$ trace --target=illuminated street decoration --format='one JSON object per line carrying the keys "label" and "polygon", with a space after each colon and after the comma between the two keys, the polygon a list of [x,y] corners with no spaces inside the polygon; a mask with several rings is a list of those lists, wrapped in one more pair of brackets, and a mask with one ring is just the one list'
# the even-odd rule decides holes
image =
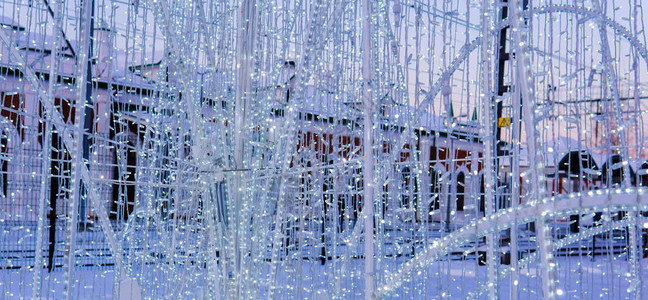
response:
{"label": "illuminated street decoration", "polygon": [[648,150],[644,131],[648,54],[643,19],[648,16],[639,0],[589,1],[395,1],[293,0],[189,1],[45,0],[2,2],[0,28],[0,298],[151,298],[294,299],[401,298],[580,298],[643,299],[648,293],[646,258],[648,254]]}

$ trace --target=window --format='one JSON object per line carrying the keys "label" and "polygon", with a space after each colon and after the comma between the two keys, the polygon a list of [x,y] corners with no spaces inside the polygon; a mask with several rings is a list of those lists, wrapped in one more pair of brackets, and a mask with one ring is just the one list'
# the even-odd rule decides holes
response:
{"label": "window", "polygon": [[440,207],[440,200],[441,184],[440,186],[441,173],[436,170],[433,167],[430,171],[430,199],[431,199],[429,207],[429,211],[438,210]]}
{"label": "window", "polygon": [[[0,116],[9,121],[10,124],[14,126],[16,131],[21,139],[24,139],[24,127],[23,129],[24,118],[23,114],[24,110],[24,99],[21,99],[21,95],[17,93],[10,93],[0,92],[0,98],[2,101],[2,108],[0,111]],[[6,157],[9,151],[11,140],[9,131],[14,131],[9,127],[3,128],[0,132],[0,159],[0,185],[2,196],[6,196],[8,192],[8,161]]]}
{"label": "window", "polygon": [[460,172],[457,176],[456,195],[456,210],[458,211],[462,211],[464,210],[465,190],[465,176],[464,172]]}

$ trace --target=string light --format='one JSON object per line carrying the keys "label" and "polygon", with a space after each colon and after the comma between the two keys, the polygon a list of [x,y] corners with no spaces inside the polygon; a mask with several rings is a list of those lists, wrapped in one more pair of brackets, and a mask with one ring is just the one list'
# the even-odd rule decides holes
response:
{"label": "string light", "polygon": [[643,89],[648,59],[639,0],[581,1],[445,0],[314,1],[298,0],[231,1],[117,0],[2,1],[0,29],[0,275],[0,298],[221,298],[225,299],[290,298],[338,299],[357,298],[530,298],[645,297],[645,272],[648,153],[644,147],[645,100]]}

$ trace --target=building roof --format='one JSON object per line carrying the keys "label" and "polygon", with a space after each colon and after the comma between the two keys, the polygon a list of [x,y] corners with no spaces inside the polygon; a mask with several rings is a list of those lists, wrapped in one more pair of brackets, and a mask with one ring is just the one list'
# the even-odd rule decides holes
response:
{"label": "building roof", "polygon": [[[407,125],[416,126],[415,130],[429,134],[437,133],[452,134],[473,140],[478,140],[478,133],[474,121],[461,121],[452,117],[435,115],[428,113],[420,114],[420,120],[412,120],[416,109],[411,106],[392,103],[378,111],[380,125],[403,130]],[[155,90],[156,84],[153,79],[146,76],[141,71],[145,68],[155,68],[160,66],[160,62],[150,63],[137,62],[137,57],[128,56],[125,50],[115,49],[112,54],[113,63],[106,63],[100,56],[93,64],[98,65],[94,80],[99,88],[108,88],[109,84],[118,85],[120,89],[143,94]],[[342,119],[360,124],[363,116],[361,104],[354,100],[352,95],[345,92],[335,93],[314,85],[304,85],[303,97],[293,97],[292,101],[299,101],[300,113],[327,119],[333,118]],[[0,29],[10,34],[21,53],[31,53],[25,56],[29,65],[39,77],[48,81],[53,41],[53,36],[28,32],[8,18],[0,17],[0,26],[6,25]],[[233,94],[233,87],[223,79],[225,75],[215,71],[208,71],[204,68],[199,68],[198,73],[203,81],[201,97],[205,98],[226,96]],[[78,48],[78,42],[74,40],[59,41],[60,46],[58,53],[63,57],[60,61],[58,76],[71,84],[75,81],[77,69],[74,50]],[[0,70],[4,70],[3,74],[14,74],[14,76],[22,76],[21,68],[11,60],[11,56],[0,52]],[[95,32],[100,40],[99,35],[111,31],[98,28]],[[285,107],[285,103],[276,102],[274,109],[281,109]],[[102,69],[102,65],[111,66],[112,70]],[[2,47],[2,52],[8,52],[7,47]],[[139,116],[147,119],[144,115]]]}
{"label": "building roof", "polygon": [[[1,29],[11,36],[12,40],[21,53],[29,53],[29,55],[25,55],[28,65],[38,74],[47,79],[50,71],[50,56],[52,52],[53,38],[51,35],[45,35],[37,33],[24,31],[21,26],[14,24],[9,18],[3,17],[0,20],[0,25],[5,24]],[[95,78],[97,82],[107,83],[125,86],[129,88],[146,89],[153,89],[155,86],[153,82],[141,76],[127,68],[124,63],[118,63],[126,60],[126,54],[123,50],[113,54],[116,63],[107,64],[100,58],[94,61],[98,71]],[[60,77],[71,79],[75,78],[77,69],[73,50],[79,47],[76,40],[69,40],[67,44],[65,41],[59,41],[59,48],[58,52],[63,58],[60,60],[59,69],[57,73]],[[13,74],[21,68],[16,64],[8,53],[7,47],[1,47],[2,55],[0,58],[0,67],[6,70],[11,69]],[[112,66],[112,70],[111,78],[107,78],[110,70],[102,69],[102,63],[106,66]],[[97,28],[99,32],[101,28]],[[70,49],[69,44],[73,49]]]}

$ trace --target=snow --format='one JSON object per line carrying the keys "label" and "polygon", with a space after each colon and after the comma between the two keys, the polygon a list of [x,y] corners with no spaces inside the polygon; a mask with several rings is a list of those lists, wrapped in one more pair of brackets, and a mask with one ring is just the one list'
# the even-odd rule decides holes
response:
{"label": "snow", "polygon": [[[624,299],[629,297],[629,293],[637,284],[630,282],[629,265],[623,256],[612,258],[605,256],[593,258],[584,256],[556,257],[558,289],[564,293],[559,299]],[[475,259],[458,260],[452,259],[437,262],[411,276],[410,280],[399,289],[387,297],[394,299],[434,299],[439,298],[462,299],[473,296],[479,291],[483,292],[486,284],[486,266],[480,266]],[[276,292],[282,298],[319,299],[329,299],[336,295],[340,298],[347,299],[362,298],[362,292],[362,259],[355,259],[352,263],[352,271],[345,274],[335,273],[339,276],[337,281],[320,281],[320,275],[333,271],[331,261],[322,266],[319,261],[305,261],[292,260],[278,275],[280,283]],[[112,299],[114,291],[114,270],[93,267],[75,271],[75,299]],[[31,299],[33,271],[26,269],[19,270],[0,270],[0,289],[2,296],[12,299]],[[537,262],[519,272],[518,284],[518,299],[528,299],[541,298],[539,294],[539,277],[540,269]],[[63,295],[63,272],[60,268],[51,273],[44,272],[42,295],[41,299],[61,299]],[[139,284],[130,279],[125,279],[116,289],[120,299],[138,299]],[[205,293],[203,285],[186,285],[183,290],[166,290],[169,294],[182,295],[186,298],[197,298]],[[497,288],[500,299],[510,299],[510,287],[515,284],[509,275],[499,279]],[[268,288],[261,286],[259,297],[265,299],[268,295]],[[648,278],[648,268],[642,268],[642,278]],[[640,286],[644,294],[648,292],[648,284],[644,283]],[[402,258],[387,264],[392,265],[407,260]],[[302,271],[302,277],[294,276],[300,266]],[[303,291],[296,291],[292,288],[298,285],[304,287]],[[643,259],[643,265],[648,267],[648,259]],[[509,266],[500,264],[500,271]],[[478,299],[486,299],[486,295],[482,294]],[[380,281],[385,278],[378,275],[380,288]],[[161,297],[165,296],[160,293],[154,293]]]}

